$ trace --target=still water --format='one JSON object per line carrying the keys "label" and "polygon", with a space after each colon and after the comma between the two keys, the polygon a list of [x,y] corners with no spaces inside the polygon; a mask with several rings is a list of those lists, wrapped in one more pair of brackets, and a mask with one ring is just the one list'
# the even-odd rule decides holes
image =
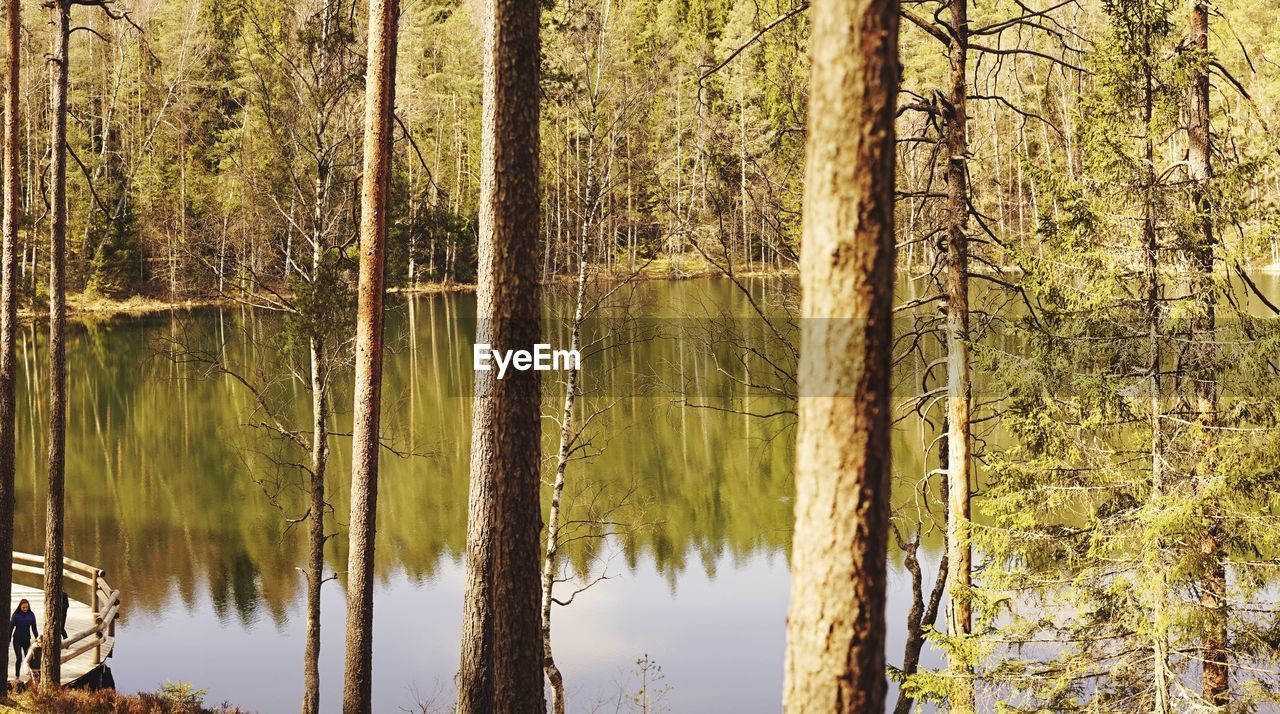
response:
{"label": "still water", "polygon": [[[289,355],[300,358],[277,316],[237,308],[77,323],[71,330],[67,476],[67,554],[105,569],[125,601],[112,670],[122,691],[153,690],[168,681],[189,681],[208,691],[207,699],[266,713],[295,711],[300,702],[305,548],[301,531],[285,529],[285,516],[301,514],[300,474],[286,463],[297,457],[260,427],[265,418],[243,385],[208,368],[209,358],[233,367],[261,388],[287,423],[308,429],[309,393],[288,373]],[[793,439],[789,417],[758,419],[737,412],[772,413],[779,404],[742,386],[768,380],[736,370],[730,329],[711,329],[716,320],[750,314],[742,296],[726,281],[645,282],[630,295],[628,312],[669,327],[583,360],[596,375],[586,409],[608,409],[594,420],[592,458],[569,469],[570,519],[591,504],[627,526],[617,538],[581,540],[568,554],[578,582],[609,576],[555,612],[554,645],[573,711],[639,711],[634,699],[646,679],[651,711],[743,714],[778,711],[781,693],[791,514]],[[461,619],[475,296],[454,294],[391,299],[387,328],[384,429],[400,457],[384,450],[379,498],[375,616],[375,711],[444,711],[451,701]],[[20,344],[17,549],[39,552],[42,536],[47,372],[44,325],[26,326]],[[334,436],[328,490],[334,509],[326,558],[337,577],[323,588],[322,698],[325,711],[336,711],[341,693],[349,439]],[[895,430],[894,469],[900,479],[929,470],[922,456],[935,433],[917,420],[903,419]],[[888,660],[899,663],[911,583],[898,558],[891,558]],[[335,383],[335,432],[350,430],[350,374],[343,371]],[[566,300],[548,299],[549,341],[562,347]],[[936,532],[923,543],[926,581],[931,582],[940,545]],[[557,412],[562,388],[548,376],[544,413]],[[1280,294],[1280,277],[1256,277],[1268,295]],[[762,281],[753,286],[762,305],[779,286]],[[903,488],[894,501],[902,509],[915,495]],[[636,661],[644,658],[661,669],[641,674]],[[926,650],[923,665],[940,665],[937,654]]]}
{"label": "still water", "polygon": [[[301,691],[305,544],[302,532],[286,530],[284,516],[300,514],[299,473],[277,463],[291,456],[259,425],[265,420],[242,384],[207,369],[206,359],[215,356],[267,390],[287,421],[306,429],[310,394],[283,369],[291,348],[275,315],[225,309],[76,324],[69,341],[70,389],[67,478],[67,554],[105,569],[125,601],[112,670],[122,691],[154,689],[168,681],[189,681],[208,691],[207,702],[227,702],[262,713],[296,711]],[[645,374],[651,386],[597,384],[590,403],[613,407],[595,420],[592,459],[570,467],[570,501],[623,505],[614,515],[627,524],[625,535],[572,548],[573,573],[582,579],[610,576],[555,613],[554,644],[575,711],[628,709],[642,679],[635,662],[646,656],[661,669],[661,679],[648,687],[654,712],[774,712],[780,700],[792,488],[790,427],[682,403],[672,388],[653,390],[652,383],[691,385],[690,401],[729,404],[734,386],[718,377],[715,351],[693,337],[643,340],[586,360],[627,364],[627,375]],[[422,700],[439,709],[451,702],[461,617],[475,296],[458,294],[394,299],[388,316],[384,422],[391,444],[405,456],[384,452],[379,498],[375,619],[375,710],[412,710]],[[39,553],[42,536],[47,373],[44,324],[27,327],[21,341],[17,549]],[[632,310],[651,318],[701,317],[705,305],[735,305],[739,299],[727,282],[647,283],[636,292]],[[325,711],[335,710],[340,700],[345,579],[342,573],[323,587],[322,693]],[[336,513],[326,554],[330,570],[345,568],[350,439],[334,436],[328,490]],[[335,388],[336,431],[349,431],[350,374],[343,371]],[[548,414],[562,397],[553,376],[546,381]],[[548,303],[549,327],[569,306],[552,298]],[[280,485],[280,510],[266,496]],[[170,357],[177,344],[187,357]]]}

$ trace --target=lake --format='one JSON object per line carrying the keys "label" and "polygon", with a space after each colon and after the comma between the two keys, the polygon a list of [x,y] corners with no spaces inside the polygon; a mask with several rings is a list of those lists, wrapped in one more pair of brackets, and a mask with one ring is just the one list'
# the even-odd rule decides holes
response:
{"label": "lake", "polygon": [[[583,582],[609,575],[555,612],[553,640],[573,711],[628,711],[644,680],[654,712],[775,712],[780,708],[791,518],[793,436],[787,417],[760,420],[737,412],[770,413],[779,401],[746,392],[724,325],[749,314],[744,297],[726,280],[642,283],[628,302],[649,333],[584,359],[590,392],[586,409],[599,410],[591,459],[569,469],[570,517],[590,505],[613,507],[626,532],[606,540],[586,539],[568,552],[573,571]],[[279,464],[290,456],[260,425],[262,417],[243,385],[171,353],[207,349],[269,389],[272,401],[301,428],[307,424],[309,395],[278,356],[295,353],[275,315],[241,309],[220,309],[76,323],[69,337],[70,392],[67,474],[67,555],[103,568],[125,601],[112,670],[122,691],[153,690],[168,681],[188,681],[208,690],[207,699],[262,712],[297,710],[302,690],[304,533],[286,528],[285,516],[301,514],[297,471]],[[389,299],[383,428],[401,457],[383,451],[379,498],[374,651],[376,712],[414,711],[424,701],[436,712],[451,703],[461,621],[475,298],[467,293]],[[17,550],[39,552],[43,539],[47,367],[44,324],[24,326],[20,341]],[[342,572],[323,587],[322,696],[325,711],[338,710],[345,620]],[[329,521],[328,568],[345,568],[350,440],[335,435],[327,490],[339,519]],[[920,454],[932,433],[918,422],[898,424],[893,458],[899,475],[928,471]],[[888,660],[900,662],[910,579],[892,557]],[[335,391],[336,432],[350,429],[350,375],[343,372]],[[549,341],[559,348],[569,303],[553,295],[547,302]],[[546,412],[558,411],[562,392],[551,374],[545,381]],[[926,580],[931,580],[940,542],[925,539]],[[1280,276],[1257,277],[1268,294],[1278,294]],[[776,293],[774,282],[757,281],[757,297]]]}
{"label": "lake", "polygon": [[[285,529],[285,515],[296,515],[298,473],[281,466],[278,442],[260,428],[248,390],[229,377],[206,374],[203,363],[171,359],[170,351],[214,350],[268,389],[298,426],[306,426],[310,395],[281,369],[280,318],[267,312],[224,309],[75,323],[71,330],[67,481],[67,554],[105,569],[125,600],[112,671],[122,691],[153,689],[168,681],[188,681],[208,690],[208,698],[267,713],[296,710],[301,692],[305,544],[302,531]],[[574,569],[585,579],[610,576],[556,611],[553,637],[574,712],[627,701],[641,688],[637,660],[647,657],[662,670],[649,695],[670,711],[773,711],[780,699],[788,573],[792,452],[788,427],[680,402],[678,391],[696,377],[706,386],[684,390],[696,399],[721,400],[733,386],[717,379],[713,356],[696,337],[678,335],[645,339],[585,360],[587,369],[604,361],[653,377],[590,384],[592,410],[613,406],[597,418],[597,455],[570,468],[569,502],[622,503],[628,533],[602,542],[593,540],[569,551]],[[475,301],[471,294],[391,298],[388,318],[384,429],[401,458],[384,451],[380,490],[375,617],[375,710],[396,711],[430,699],[439,707],[451,701],[461,619]],[[45,325],[25,326],[20,343],[17,549],[39,553],[43,539],[47,363]],[[689,334],[702,305],[737,304],[733,287],[722,281],[648,282],[636,290],[634,310],[653,326],[668,321]],[[343,577],[323,588],[322,679],[324,709],[335,711],[340,700],[344,617]],[[327,489],[340,520],[330,522],[329,568],[345,568],[350,439],[335,436]],[[335,399],[337,432],[350,430],[350,374],[343,372]],[[552,374],[546,381],[547,413],[558,407],[562,393]],[[570,314],[566,300],[548,299],[548,317]],[[279,510],[266,495],[282,485]]]}

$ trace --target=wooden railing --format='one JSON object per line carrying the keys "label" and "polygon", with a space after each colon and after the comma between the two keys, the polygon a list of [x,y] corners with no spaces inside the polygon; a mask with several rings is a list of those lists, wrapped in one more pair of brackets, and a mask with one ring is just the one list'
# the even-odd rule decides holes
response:
{"label": "wooden railing", "polygon": [[[75,581],[87,587],[90,594],[89,600],[94,624],[85,629],[71,633],[63,639],[61,661],[66,662],[92,651],[94,665],[101,664],[103,657],[103,648],[106,638],[115,636],[115,628],[120,606],[120,591],[111,588],[105,579],[105,571],[69,558],[63,558],[63,573],[64,593],[67,581]],[[44,576],[44,557],[32,554],[13,552],[13,571]]]}

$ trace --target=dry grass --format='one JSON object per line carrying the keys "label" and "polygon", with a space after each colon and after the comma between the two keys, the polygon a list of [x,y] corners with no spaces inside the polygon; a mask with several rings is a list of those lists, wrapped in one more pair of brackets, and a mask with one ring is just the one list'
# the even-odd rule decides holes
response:
{"label": "dry grass", "polygon": [[188,685],[165,685],[161,691],[127,695],[111,690],[90,691],[77,689],[58,689],[48,692],[18,692],[0,706],[0,714],[133,714],[246,714],[241,710],[227,706],[207,707],[203,702],[203,692],[194,690]]}

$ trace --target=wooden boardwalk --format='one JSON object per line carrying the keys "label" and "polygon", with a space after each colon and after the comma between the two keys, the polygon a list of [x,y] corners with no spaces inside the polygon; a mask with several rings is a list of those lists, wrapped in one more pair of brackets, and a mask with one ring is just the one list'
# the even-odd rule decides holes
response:
{"label": "wooden boardwalk", "polygon": [[[119,592],[107,585],[103,571],[66,558],[64,565],[64,583],[70,602],[65,629],[68,635],[63,642],[62,685],[74,685],[99,668],[111,653],[115,643],[115,622],[119,612]],[[9,616],[23,599],[27,599],[36,617],[40,633],[44,635],[44,595],[41,589],[14,582],[12,590],[11,602],[5,616]],[[14,552],[14,574],[24,573],[43,575],[43,559],[39,556]],[[13,680],[13,653],[11,647],[9,669],[5,676]],[[20,679],[27,680],[29,675],[24,666]]]}

